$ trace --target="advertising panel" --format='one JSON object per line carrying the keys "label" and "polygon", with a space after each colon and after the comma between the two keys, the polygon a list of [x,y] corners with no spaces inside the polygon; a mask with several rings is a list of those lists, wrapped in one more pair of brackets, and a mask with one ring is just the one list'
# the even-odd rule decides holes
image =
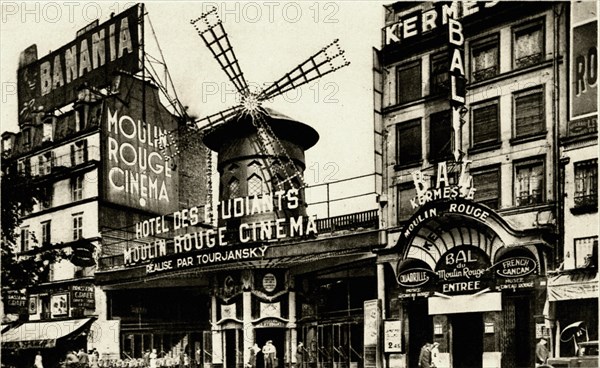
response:
{"label": "advertising panel", "polygon": [[[598,109],[597,102],[598,95],[597,90],[598,58],[597,51],[597,42],[598,32],[596,2],[573,2],[571,15],[570,66],[570,102],[571,120],[597,114]],[[569,129],[569,135],[578,135],[588,133],[587,129],[581,129],[582,124],[589,127],[590,123],[577,123],[578,129]]]}
{"label": "advertising panel", "polygon": [[71,307],[79,307],[93,309],[95,306],[95,300],[94,285],[71,285],[70,287]]}
{"label": "advertising panel", "polygon": [[[106,99],[102,123],[102,146],[104,161],[103,169],[104,179],[104,199],[108,202],[155,213],[167,213],[178,209],[178,172],[172,162],[160,151],[159,142],[168,131],[177,129],[177,120],[160,103],[156,89],[148,86],[143,87],[141,81],[130,78],[121,78],[120,87],[122,96]],[[142,88],[146,88],[145,122],[143,118]]]}
{"label": "advertising panel", "polygon": [[[18,87],[19,121],[26,120],[30,112],[41,108],[46,111],[69,103],[75,100],[78,88],[85,82],[95,86],[108,85],[114,72],[118,70],[134,73],[140,70],[140,57],[139,53],[140,39],[140,7],[136,5],[120,14],[116,15],[101,25],[77,35],[75,40],[42,58],[20,68],[17,73]],[[34,50],[31,46],[28,50]]]}

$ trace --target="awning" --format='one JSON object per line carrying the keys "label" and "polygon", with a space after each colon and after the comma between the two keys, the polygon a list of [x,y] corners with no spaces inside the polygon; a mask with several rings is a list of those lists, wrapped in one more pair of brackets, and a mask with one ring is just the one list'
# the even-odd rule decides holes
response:
{"label": "awning", "polygon": [[34,322],[27,322],[6,332],[1,336],[2,348],[14,349],[37,348],[52,348],[56,346],[57,340],[71,336],[76,336],[90,326],[95,318],[86,318],[81,319],[58,321]]}
{"label": "awning", "polygon": [[598,274],[596,271],[584,270],[577,270],[579,271],[556,275],[548,278],[548,297],[550,302],[570,300],[594,298],[598,298],[599,287],[598,286]]}
{"label": "awning", "polygon": [[440,297],[429,297],[428,299],[429,315],[449,314],[460,313],[484,312],[489,311],[501,311],[502,309],[501,292],[485,292],[487,293],[482,293],[467,295],[457,295],[451,296],[447,295]]}

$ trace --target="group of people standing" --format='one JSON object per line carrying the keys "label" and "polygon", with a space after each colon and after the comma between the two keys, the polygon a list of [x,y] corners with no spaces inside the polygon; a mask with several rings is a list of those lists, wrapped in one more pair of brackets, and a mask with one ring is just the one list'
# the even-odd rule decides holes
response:
{"label": "group of people standing", "polygon": [[278,361],[276,349],[272,342],[272,340],[268,340],[265,345],[262,349],[255,343],[252,347],[249,348],[250,352],[250,357],[246,368],[257,368],[257,357],[261,351],[263,355],[264,367],[258,367],[259,368],[278,368]]}
{"label": "group of people standing", "polygon": [[419,368],[432,368],[441,367],[439,352],[439,343],[435,342],[433,343],[427,342],[421,349],[419,356],[418,363]]}

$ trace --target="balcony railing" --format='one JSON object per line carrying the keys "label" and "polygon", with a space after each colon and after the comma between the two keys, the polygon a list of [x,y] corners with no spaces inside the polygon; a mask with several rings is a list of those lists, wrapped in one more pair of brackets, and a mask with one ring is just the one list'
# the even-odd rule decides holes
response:
{"label": "balcony railing", "polygon": [[[100,161],[100,148],[97,146],[89,146],[86,148],[74,151],[74,160],[72,157],[71,153],[53,157],[50,161],[40,164],[38,159],[39,155],[29,157],[30,163],[29,168],[31,176],[43,176],[57,173],[61,170],[63,170],[78,166],[89,161]],[[21,173],[29,166],[22,164],[18,166]]]}

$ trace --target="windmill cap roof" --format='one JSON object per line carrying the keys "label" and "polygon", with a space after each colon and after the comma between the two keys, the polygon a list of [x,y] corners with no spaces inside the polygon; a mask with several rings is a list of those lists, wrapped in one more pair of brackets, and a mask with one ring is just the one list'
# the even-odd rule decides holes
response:
{"label": "windmill cap roof", "polygon": [[[316,144],[319,138],[318,132],[313,128],[308,125],[293,119],[275,110],[266,107],[262,109],[268,114],[264,118],[265,122],[270,126],[276,136],[281,139],[297,144],[305,150],[309,149]],[[213,151],[217,151],[228,141],[246,136],[255,132],[256,130],[249,115],[228,119],[225,123],[206,134],[203,139],[204,144]]]}

